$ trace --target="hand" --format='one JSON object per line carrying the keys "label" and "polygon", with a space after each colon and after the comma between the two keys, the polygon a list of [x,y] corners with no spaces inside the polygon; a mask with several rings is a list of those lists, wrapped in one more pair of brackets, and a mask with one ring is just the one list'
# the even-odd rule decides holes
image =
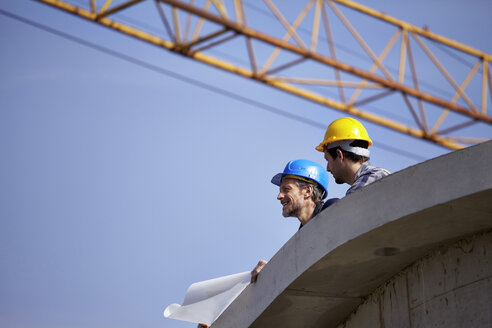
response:
{"label": "hand", "polygon": [[256,282],[257,278],[259,274],[259,273],[268,262],[264,260],[260,260],[256,266],[251,273],[251,283],[252,283]]}

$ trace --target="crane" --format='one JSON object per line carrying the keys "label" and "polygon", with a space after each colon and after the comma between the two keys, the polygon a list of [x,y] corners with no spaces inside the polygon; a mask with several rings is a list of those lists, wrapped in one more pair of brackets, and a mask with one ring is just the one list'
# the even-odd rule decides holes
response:
{"label": "crane", "polygon": [[[432,32],[427,28],[421,28],[349,0],[318,0],[296,1],[298,8],[280,1],[275,5],[272,0],[264,0],[264,9],[243,0],[191,0],[187,2],[176,0],[142,0],[118,1],[106,0],[99,4],[94,0],[65,0],[35,0],[156,46],[231,73],[260,82],[269,86],[379,125],[451,149],[459,149],[485,140],[470,135],[468,127],[478,124],[492,125],[492,118],[487,109],[492,97],[492,81],[489,68],[492,55]],[[146,21],[160,23],[160,29],[151,24],[136,23],[128,17],[139,17],[144,10]],[[378,33],[377,44],[370,44],[363,34]],[[438,86],[425,83],[432,73],[442,82]],[[275,28],[265,22],[265,14],[279,21]],[[349,51],[357,47],[363,53],[356,58]],[[387,109],[390,100],[399,104]],[[355,27],[362,20],[367,28]],[[380,107],[386,108],[382,115]],[[341,56],[344,51],[350,55]]]}

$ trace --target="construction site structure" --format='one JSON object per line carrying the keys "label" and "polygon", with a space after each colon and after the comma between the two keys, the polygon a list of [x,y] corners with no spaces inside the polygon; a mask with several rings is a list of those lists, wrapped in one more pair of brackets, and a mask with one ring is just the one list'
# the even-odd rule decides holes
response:
{"label": "construction site structure", "polygon": [[[217,68],[257,81],[308,100],[380,125],[390,129],[452,149],[457,149],[486,140],[488,136],[476,136],[470,127],[480,125],[490,128],[492,118],[488,110],[492,96],[492,81],[489,67],[492,55],[486,53],[432,32],[427,28],[421,28],[348,0],[278,1],[276,5],[270,0],[254,4],[238,0],[206,0],[201,1],[157,0],[150,1],[136,0],[117,1],[107,0],[99,4],[94,0],[36,0],[87,20]],[[276,25],[267,20],[277,19]]]}

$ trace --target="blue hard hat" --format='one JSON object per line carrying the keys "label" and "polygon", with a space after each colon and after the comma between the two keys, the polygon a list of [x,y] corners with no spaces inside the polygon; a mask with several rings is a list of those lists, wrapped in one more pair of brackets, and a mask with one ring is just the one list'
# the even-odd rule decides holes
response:
{"label": "blue hard hat", "polygon": [[287,175],[291,175],[296,176],[307,179],[313,181],[317,183],[322,187],[325,192],[323,198],[325,198],[328,194],[327,185],[328,187],[328,174],[326,170],[322,166],[315,162],[309,160],[301,159],[293,160],[288,162],[284,169],[283,173],[279,173],[274,176],[271,181],[274,185],[280,186],[282,178]]}

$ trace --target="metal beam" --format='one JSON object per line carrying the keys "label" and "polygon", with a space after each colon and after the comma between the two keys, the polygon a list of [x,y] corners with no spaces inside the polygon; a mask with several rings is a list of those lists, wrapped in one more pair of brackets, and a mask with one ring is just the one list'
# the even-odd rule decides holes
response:
{"label": "metal beam", "polygon": [[[490,89],[489,62],[492,56],[450,40],[373,10],[346,0],[324,0],[330,6],[325,5],[322,0],[310,0],[292,25],[288,22],[270,0],[264,0],[276,18],[281,22],[287,32],[282,40],[247,26],[246,13],[242,7],[242,0],[234,0],[236,22],[226,16],[226,8],[220,4],[220,16],[209,12],[211,2],[207,1],[203,9],[178,0],[155,0],[161,16],[165,14],[159,4],[169,5],[173,14],[174,22],[174,34],[167,40],[108,18],[107,16],[129,7],[137,5],[142,0],[132,0],[98,14],[93,0],[89,1],[89,10],[79,8],[65,1],[57,0],[35,0],[157,46],[235,74],[256,80],[270,86],[317,103],[361,118],[402,133],[426,140],[451,149],[457,149],[465,146],[457,142],[474,140],[477,138],[446,136],[441,131],[452,131],[448,129],[437,130],[447,116],[447,112],[451,111],[465,116],[464,120],[492,124],[492,117],[487,114],[487,88]],[[434,55],[427,53],[435,65],[454,87],[456,92],[455,97],[449,100],[421,91],[410,46],[410,39],[412,35],[424,51],[428,50],[418,36],[419,35],[473,56],[483,65],[482,90],[480,105],[476,107],[466,94],[465,90],[471,77],[477,72],[479,64],[475,65],[467,80],[459,86],[451,77]],[[337,60],[333,39],[329,30],[326,8],[332,8],[350,32],[365,49],[375,63],[371,69],[367,71]],[[354,28],[335,6],[335,2],[396,26],[397,30],[380,55],[376,56]],[[364,100],[357,102],[359,107],[395,92],[402,93],[404,102],[401,108],[408,107],[413,115],[416,127],[397,122],[354,106],[356,99],[362,90],[373,89],[377,86],[383,91],[376,95],[366,95]],[[241,36],[245,38],[247,49],[245,60],[249,62],[249,67],[242,67],[204,53],[204,51],[226,42],[233,38]],[[336,84],[332,81],[294,76],[274,76],[278,73],[302,63],[312,63],[326,65],[333,68],[336,74]],[[392,79],[383,62],[389,51],[400,37],[402,41],[399,56],[399,67],[396,81]],[[306,45],[295,31],[311,9],[315,11],[310,36],[310,49]],[[296,82],[306,88],[314,84],[339,87],[340,102],[318,93],[295,85]],[[262,64],[256,62],[254,45],[250,40],[256,40],[271,46],[273,50],[272,55]],[[315,52],[318,41],[321,21],[325,25],[331,57]],[[440,120],[429,133],[423,103],[435,105],[431,110],[442,110]],[[273,69],[268,69],[281,51],[289,52],[298,58],[282,64]],[[191,16],[199,17],[191,41],[186,42],[174,36],[182,36],[187,39]],[[211,33],[200,33],[204,21],[220,25],[221,30]],[[186,12],[188,18],[184,34],[179,23],[179,11]],[[346,101],[343,89],[358,86],[350,100]],[[404,85],[406,71],[412,74],[413,85]],[[358,82],[351,79],[344,80],[340,73],[345,73],[362,79]],[[409,97],[417,99],[420,111],[415,111]],[[458,97],[464,99],[470,108],[457,104]],[[386,73],[384,77],[374,74],[377,68]],[[224,32],[232,32],[231,36],[219,39]],[[199,49],[194,46],[206,41],[211,41]],[[292,36],[297,40],[297,45],[288,42]],[[405,70],[407,56],[411,69]],[[453,124],[459,129],[462,124]]]}

